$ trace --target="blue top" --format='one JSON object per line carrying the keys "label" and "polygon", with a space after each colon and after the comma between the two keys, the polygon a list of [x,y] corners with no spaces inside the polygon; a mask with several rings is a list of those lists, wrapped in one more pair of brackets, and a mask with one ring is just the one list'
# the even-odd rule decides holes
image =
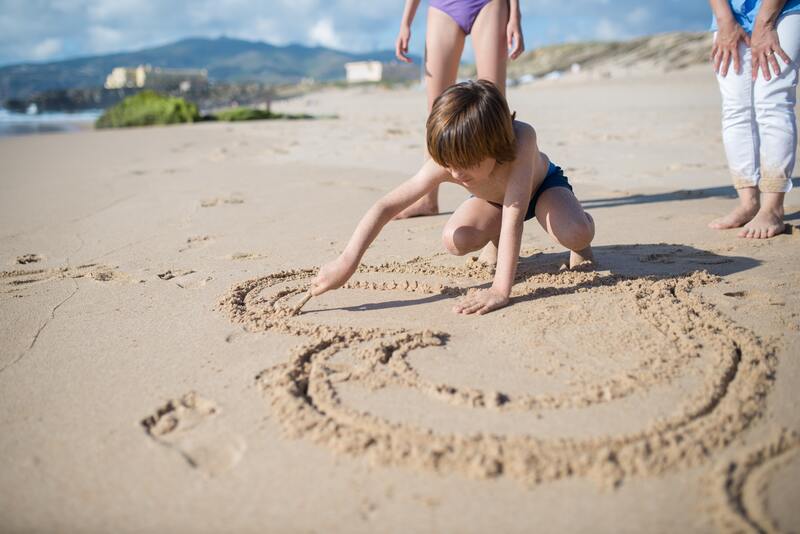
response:
{"label": "blue top", "polygon": [[[763,1],[761,0],[727,0],[735,18],[748,34],[752,33],[757,14]],[[796,12],[800,13],[800,0],[787,0],[782,10],[781,15]],[[715,17],[712,17],[712,23],[711,30],[714,31],[718,30]]]}

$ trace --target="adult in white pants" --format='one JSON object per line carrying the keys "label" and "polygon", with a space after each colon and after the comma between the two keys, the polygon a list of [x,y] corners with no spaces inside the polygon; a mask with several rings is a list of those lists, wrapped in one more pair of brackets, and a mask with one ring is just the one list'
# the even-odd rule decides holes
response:
{"label": "adult in white pants", "polygon": [[711,222],[709,226],[716,229],[743,227],[738,236],[752,238],[770,238],[784,231],[784,196],[791,188],[798,136],[794,109],[800,60],[800,0],[710,0],[717,28],[712,55],[722,97],[722,134],[730,171],[739,197],[739,205],[728,214]]}

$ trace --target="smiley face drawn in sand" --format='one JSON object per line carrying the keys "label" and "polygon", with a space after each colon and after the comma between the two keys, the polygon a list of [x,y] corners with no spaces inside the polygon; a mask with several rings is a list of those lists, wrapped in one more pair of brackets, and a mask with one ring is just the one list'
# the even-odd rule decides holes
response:
{"label": "smiley face drawn in sand", "polygon": [[[456,472],[479,478],[506,476],[531,484],[574,476],[588,476],[611,486],[632,475],[653,475],[702,463],[741,433],[762,413],[775,368],[773,350],[751,332],[732,323],[692,291],[699,286],[716,283],[716,278],[703,272],[672,278],[635,278],[581,271],[543,272],[523,263],[512,296],[513,307],[477,319],[452,315],[443,306],[477,281],[491,281],[491,272],[479,266],[460,268],[440,266],[423,259],[362,268],[335,298],[355,295],[363,301],[373,291],[389,296],[403,294],[417,300],[334,308],[325,313],[290,314],[314,273],[310,270],[286,271],[236,284],[220,301],[220,310],[250,331],[272,330],[304,338],[283,363],[262,371],[257,379],[288,436],[308,438],[333,450],[367,458],[379,465],[402,465],[439,472]],[[478,372],[510,365],[515,387],[501,388],[489,376],[482,385],[449,379],[462,366],[474,364]],[[392,308],[416,305],[425,316],[403,324],[385,318]],[[613,334],[603,331],[602,323],[614,315],[626,326]],[[347,315],[353,325],[343,327],[341,313],[371,308],[375,312]],[[642,400],[656,398],[662,409],[651,411]],[[429,363],[438,359],[447,371],[438,373]],[[402,413],[398,416],[397,403],[411,399]],[[518,339],[531,339],[529,346],[513,347]],[[537,334],[526,338],[519,331],[520,326]],[[422,308],[437,305],[436,314]],[[517,359],[503,356],[516,351]],[[313,312],[314,300],[305,308]]]}

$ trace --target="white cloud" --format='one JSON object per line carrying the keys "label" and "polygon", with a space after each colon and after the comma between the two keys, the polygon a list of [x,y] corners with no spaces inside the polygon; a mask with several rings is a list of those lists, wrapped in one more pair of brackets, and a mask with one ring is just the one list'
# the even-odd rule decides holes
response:
{"label": "white cloud", "polygon": [[601,17],[598,21],[595,27],[595,37],[601,40],[618,40],[624,38],[625,34],[622,28],[616,23],[605,17]]}
{"label": "white cloud", "polygon": [[[192,36],[216,37],[223,35],[280,44],[297,43],[307,45],[313,44],[355,51],[393,48],[403,7],[400,0],[175,0],[168,2],[161,0],[0,0],[0,64],[145,48]],[[529,47],[572,40],[625,38],[649,33],[677,30],[700,30],[707,26],[710,16],[708,4],[695,0],[663,0],[659,2],[644,2],[638,0],[520,0],[523,18],[522,27]],[[411,53],[421,55],[424,43],[426,3],[421,1],[412,28]]]}
{"label": "white cloud", "polygon": [[314,25],[308,32],[308,38],[310,43],[332,48],[339,48],[341,45],[341,41],[334,28],[333,23],[330,19],[325,18],[318,21]]}
{"label": "white cloud", "polygon": [[96,25],[88,28],[89,45],[92,52],[101,53],[116,51],[121,47],[126,45],[125,36],[122,31],[102,25]]}
{"label": "white cloud", "polygon": [[52,38],[48,38],[35,45],[31,50],[31,58],[35,60],[43,60],[51,58],[61,52],[63,45],[61,39]]}

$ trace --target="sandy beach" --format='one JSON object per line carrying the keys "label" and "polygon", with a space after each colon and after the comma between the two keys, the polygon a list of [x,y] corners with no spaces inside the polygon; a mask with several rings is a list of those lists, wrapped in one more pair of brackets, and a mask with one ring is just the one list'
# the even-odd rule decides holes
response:
{"label": "sandy beach", "polygon": [[595,220],[597,270],[563,270],[568,252],[554,244],[534,220],[526,224],[512,306],[480,318],[451,313],[454,298],[491,279],[491,272],[471,258],[445,255],[440,234],[448,216],[468,194],[454,186],[441,189],[442,215],[391,222],[368,251],[362,268],[344,288],[310,300],[299,315],[291,315],[318,266],[340,253],[361,215],[376,199],[416,171],[423,158],[424,91],[375,87],[329,89],[275,104],[274,111],[339,117],[317,120],[222,123],[0,138],[0,532],[711,532],[800,531],[800,413],[797,396],[800,377],[800,192],[786,196],[787,233],[770,240],[745,240],[705,225],[735,205],[721,140],[719,91],[709,66],[604,78],[586,73],[509,89],[509,106],[537,129],[541,149],[564,169],[578,197]]}

